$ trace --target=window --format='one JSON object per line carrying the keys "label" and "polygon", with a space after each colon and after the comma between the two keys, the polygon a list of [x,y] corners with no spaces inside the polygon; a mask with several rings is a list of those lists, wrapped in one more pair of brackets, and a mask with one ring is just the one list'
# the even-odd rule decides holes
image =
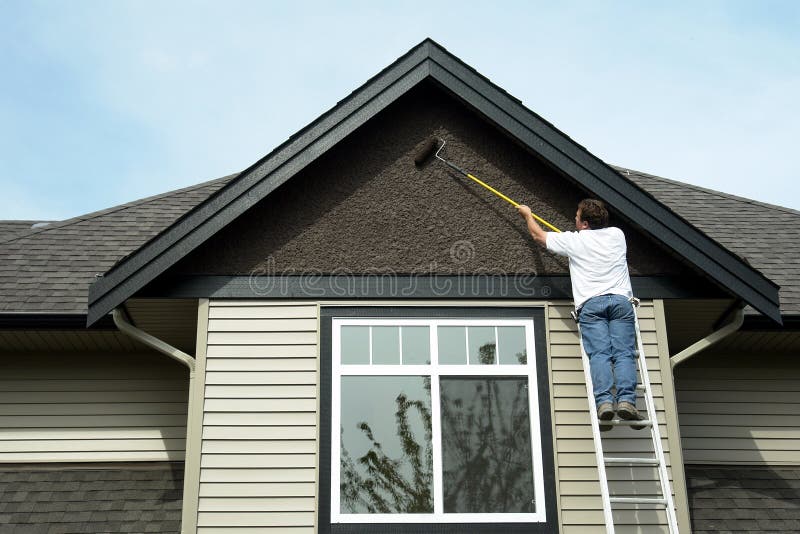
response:
{"label": "window", "polygon": [[[347,530],[347,525],[407,524],[544,524],[547,518],[545,484],[552,478],[544,464],[542,422],[547,424],[546,440],[550,440],[549,406],[542,414],[539,375],[544,354],[537,354],[534,319],[515,309],[517,317],[507,317],[498,309],[495,316],[441,317],[442,309],[405,311],[402,316],[382,317],[379,308],[369,309],[371,315],[356,316],[356,310],[328,308],[323,318],[329,317],[330,428],[323,436],[329,446],[330,489],[326,493],[330,503],[329,520],[337,532],[372,532],[368,530]],[[413,532],[424,532],[416,525]]]}

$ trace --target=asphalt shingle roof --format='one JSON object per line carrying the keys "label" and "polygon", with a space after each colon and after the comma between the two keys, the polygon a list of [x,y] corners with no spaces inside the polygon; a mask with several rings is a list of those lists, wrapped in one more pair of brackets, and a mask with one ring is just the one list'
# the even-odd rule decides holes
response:
{"label": "asphalt shingle roof", "polygon": [[781,287],[780,292],[780,305],[782,314],[800,314],[800,211],[761,202],[639,172],[617,167],[618,171],[651,194],[658,200],[710,237],[747,262]]}
{"label": "asphalt shingle roof", "polygon": [[800,532],[800,469],[795,466],[774,466],[770,467],[740,466],[735,467],[688,465],[686,469],[687,486],[693,532],[697,534],[727,532]]}
{"label": "asphalt shingle roof", "polygon": [[25,233],[33,228],[34,224],[52,223],[52,221],[20,220],[2,220],[0,223],[0,241],[4,241],[18,234]]}
{"label": "asphalt shingle roof", "polygon": [[0,239],[0,313],[18,312],[86,314],[88,286],[97,274],[105,272],[126,255],[135,250],[231,180],[232,175],[185,188],[146,198],[107,209],[14,234]]}
{"label": "asphalt shingle roof", "polygon": [[7,465],[0,467],[0,531],[7,532],[39,534],[89,532],[179,533],[182,505],[183,465],[163,462],[105,468],[92,464],[52,465]]}
{"label": "asphalt shingle roof", "polygon": [[[235,174],[193,186],[143,199],[79,217],[8,235],[0,234],[0,313],[37,312],[86,314],[88,286],[97,274],[105,272],[121,259],[134,251],[233,179]],[[747,261],[780,286],[781,310],[783,314],[800,314],[800,212],[627,169],[616,167],[618,171],[710,237]],[[11,221],[9,227],[19,227],[18,221]]]}

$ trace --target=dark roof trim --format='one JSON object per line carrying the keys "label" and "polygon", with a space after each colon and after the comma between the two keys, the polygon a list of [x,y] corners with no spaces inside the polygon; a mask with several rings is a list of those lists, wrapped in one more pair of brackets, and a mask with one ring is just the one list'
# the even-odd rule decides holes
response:
{"label": "dark roof trim", "polygon": [[[549,276],[527,275],[505,276],[482,274],[467,276],[443,275],[372,275],[258,276],[192,275],[161,278],[137,293],[137,297],[172,298],[280,299],[311,299],[316,300],[350,298],[355,299],[402,299],[406,298],[441,299],[572,299],[571,284],[568,276]],[[700,276],[676,277],[653,277],[632,277],[633,292],[640,298],[725,298],[725,294]]]}
{"label": "dark roof trim", "polygon": [[762,316],[750,315],[745,315],[744,322],[738,331],[756,331],[763,332],[786,331],[800,331],[800,316],[796,315],[786,315],[782,317],[782,324],[778,324]]}
{"label": "dark roof trim", "polygon": [[717,283],[775,321],[780,322],[778,286],[723,247],[706,236],[533,112],[431,40],[426,39],[303,130],[244,172],[235,180],[198,206],[96,281],[89,289],[88,324],[92,323],[131,296],[248,209],[387,106],[425,79],[431,79],[539,155],[557,170],[607,202],[626,218],[672,250]]}
{"label": "dark roof trim", "polygon": [[[35,313],[2,313],[0,317],[0,330],[86,330],[88,317],[84,314],[57,314]],[[92,324],[93,329],[116,329],[111,316],[106,315]]]}

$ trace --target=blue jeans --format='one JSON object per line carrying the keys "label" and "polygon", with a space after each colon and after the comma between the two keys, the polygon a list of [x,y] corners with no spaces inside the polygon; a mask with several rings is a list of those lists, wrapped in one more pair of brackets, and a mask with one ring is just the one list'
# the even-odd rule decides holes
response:
{"label": "blue jeans", "polygon": [[616,400],[629,402],[635,405],[636,398],[635,389],[637,384],[635,318],[632,304],[626,297],[619,295],[600,295],[589,299],[582,305],[578,316],[584,349],[589,357],[594,394],[597,405],[615,401],[611,391],[616,380]]}

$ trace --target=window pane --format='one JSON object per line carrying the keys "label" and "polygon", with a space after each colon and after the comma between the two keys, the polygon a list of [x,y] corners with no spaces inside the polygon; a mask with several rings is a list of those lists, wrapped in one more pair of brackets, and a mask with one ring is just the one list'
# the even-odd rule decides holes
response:
{"label": "window pane", "polygon": [[450,326],[442,326],[438,328],[438,340],[439,364],[466,364],[467,360],[466,355],[466,328],[461,326],[452,327]]}
{"label": "window pane", "polygon": [[341,364],[369,364],[369,326],[341,326]]}
{"label": "window pane", "polygon": [[402,326],[402,356],[403,364],[430,364],[430,331],[428,326]]}
{"label": "window pane", "polygon": [[468,378],[442,377],[440,384],[441,398],[444,512],[449,513],[535,513],[533,476],[527,379],[522,377],[506,378]]}
{"label": "window pane", "polygon": [[374,326],[372,333],[372,364],[386,364],[395,365],[400,364],[399,329],[397,326]]}
{"label": "window pane", "polygon": [[496,348],[495,331],[494,327],[468,327],[469,343],[469,364],[494,364],[496,361]]}
{"label": "window pane", "polygon": [[527,364],[527,358],[525,332],[525,328],[521,326],[515,327],[498,327],[499,362],[502,364]]}
{"label": "window pane", "polygon": [[430,407],[430,378],[418,376],[343,376],[341,380],[341,427],[340,500],[342,513],[433,513],[431,416]]}

